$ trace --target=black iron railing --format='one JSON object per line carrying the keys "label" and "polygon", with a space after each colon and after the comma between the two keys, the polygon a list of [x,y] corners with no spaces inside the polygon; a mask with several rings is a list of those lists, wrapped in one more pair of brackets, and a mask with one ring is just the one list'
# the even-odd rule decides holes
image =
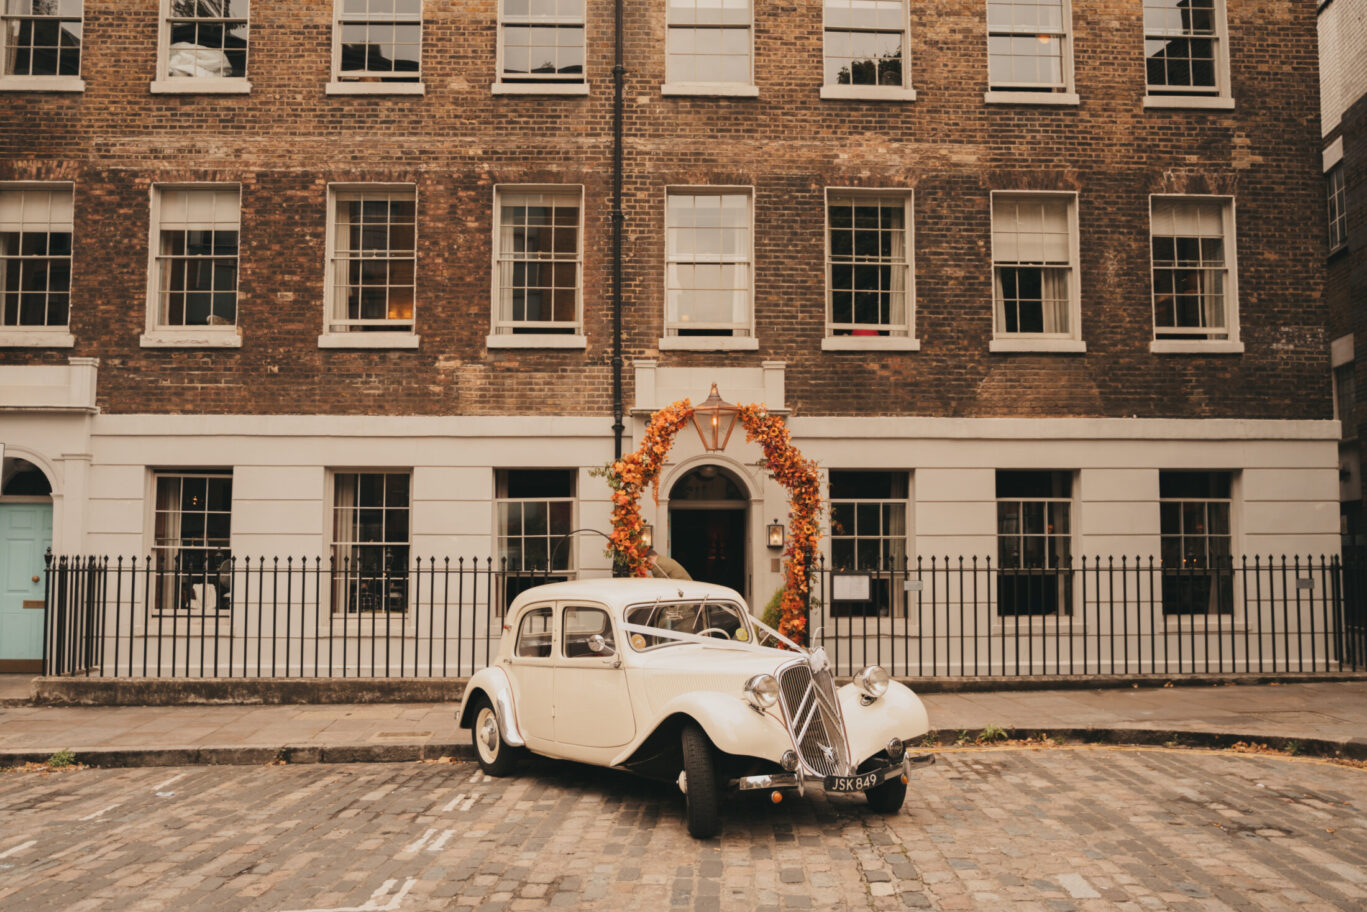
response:
{"label": "black iron railing", "polygon": [[351,677],[464,676],[488,664],[500,634],[504,608],[518,593],[533,585],[567,578],[544,571],[507,570],[490,560],[428,559],[408,566],[364,565],[313,558],[226,559],[213,569],[196,564],[135,558],[65,557],[48,560],[44,673],[158,677]]}
{"label": "black iron railing", "polygon": [[1249,558],[1203,567],[1165,567],[1156,560],[1128,558],[1085,559],[1055,568],[1000,568],[987,559],[932,559],[894,570],[851,571],[815,566],[810,624],[842,673],[877,662],[899,676],[1159,675],[1259,673],[1321,673],[1367,669],[1367,563],[1329,558]]}
{"label": "black iron railing", "polygon": [[[1325,673],[1367,670],[1367,559],[1246,559],[1208,568],[1170,568],[1152,560],[1106,559],[1047,569],[998,568],[985,559],[924,560],[896,570],[850,571],[814,566],[810,627],[842,675],[874,662],[901,676],[1135,675]],[[224,559],[212,570],[206,561],[166,564],[157,560],[65,557],[49,560],[46,585],[44,673],[153,677],[443,677],[468,675],[490,663],[511,598],[532,585],[565,578],[563,574],[510,570],[486,560],[428,558],[405,566],[382,560],[359,565],[316,558]]]}

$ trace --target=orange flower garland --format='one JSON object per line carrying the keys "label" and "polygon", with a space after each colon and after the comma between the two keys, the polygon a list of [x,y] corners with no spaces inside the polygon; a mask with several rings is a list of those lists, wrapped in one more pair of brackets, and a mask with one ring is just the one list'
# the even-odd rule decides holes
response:
{"label": "orange flower garland", "polygon": [[[738,418],[746,430],[746,442],[759,442],[772,475],[789,491],[789,528],[785,553],[785,585],[782,598],[779,631],[799,643],[805,642],[810,569],[820,537],[819,516],[821,502],[816,463],[803,457],[791,444],[791,435],[781,417],[771,415],[763,405],[742,406]],[[659,472],[679,430],[686,426],[694,414],[689,399],[681,400],[654,412],[639,449],[611,463],[604,473],[613,493],[611,549],[617,562],[632,576],[648,576],[648,548],[641,539],[643,527],[639,506],[640,495],[649,484],[658,505]]]}

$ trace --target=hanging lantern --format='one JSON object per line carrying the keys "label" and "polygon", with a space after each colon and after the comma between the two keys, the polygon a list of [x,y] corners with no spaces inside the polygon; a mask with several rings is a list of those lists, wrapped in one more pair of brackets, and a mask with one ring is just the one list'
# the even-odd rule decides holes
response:
{"label": "hanging lantern", "polygon": [[725,402],[720,396],[717,385],[713,383],[708,397],[702,404],[694,408],[693,421],[705,449],[709,452],[718,452],[725,449],[736,424],[740,411],[738,406]]}

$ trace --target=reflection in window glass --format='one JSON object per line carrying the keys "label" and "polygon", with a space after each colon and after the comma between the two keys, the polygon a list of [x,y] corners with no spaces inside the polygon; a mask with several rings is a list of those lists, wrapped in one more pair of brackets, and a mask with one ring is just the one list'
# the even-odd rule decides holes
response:
{"label": "reflection in window glass", "polygon": [[1216,0],[1144,0],[1144,19],[1147,91],[1151,94],[1215,93],[1219,91],[1217,53],[1219,39]]}
{"label": "reflection in window glass", "polygon": [[241,78],[247,75],[249,0],[170,0],[166,70],[167,78]]}
{"label": "reflection in window glass", "polygon": [[830,335],[874,336],[906,335],[910,276],[907,200],[904,196],[832,195],[828,201],[828,314]]}
{"label": "reflection in window glass", "polygon": [[496,522],[498,568],[504,575],[504,606],[510,605],[516,595],[535,585],[573,578],[576,552],[574,538],[569,534],[573,529],[576,471],[563,469],[508,469],[497,471],[495,476]]}
{"label": "reflection in window glass", "polygon": [[512,82],[550,82],[571,83],[584,81],[585,44],[584,37],[584,0],[503,0],[501,24],[502,80]]}
{"label": "reflection in window glass", "polygon": [[826,0],[824,18],[825,63],[824,82],[828,85],[869,85],[900,86],[904,84],[903,44],[905,39],[907,16],[903,0]]}
{"label": "reflection in window glass", "polygon": [[0,49],[3,57],[3,76],[79,76],[83,28],[83,0],[4,0],[0,10]]}
{"label": "reflection in window glass", "polygon": [[386,82],[416,82],[420,80],[422,17],[422,0],[337,0],[336,40],[338,48],[338,72],[335,77],[340,80]]}

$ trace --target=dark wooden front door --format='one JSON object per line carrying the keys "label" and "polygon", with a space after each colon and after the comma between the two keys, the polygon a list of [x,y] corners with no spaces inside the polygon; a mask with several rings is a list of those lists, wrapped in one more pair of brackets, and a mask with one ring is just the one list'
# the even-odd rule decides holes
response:
{"label": "dark wooden front door", "polygon": [[686,569],[694,579],[728,586],[745,595],[746,589],[746,554],[745,529],[746,510],[736,508],[695,508],[670,510],[670,555]]}

